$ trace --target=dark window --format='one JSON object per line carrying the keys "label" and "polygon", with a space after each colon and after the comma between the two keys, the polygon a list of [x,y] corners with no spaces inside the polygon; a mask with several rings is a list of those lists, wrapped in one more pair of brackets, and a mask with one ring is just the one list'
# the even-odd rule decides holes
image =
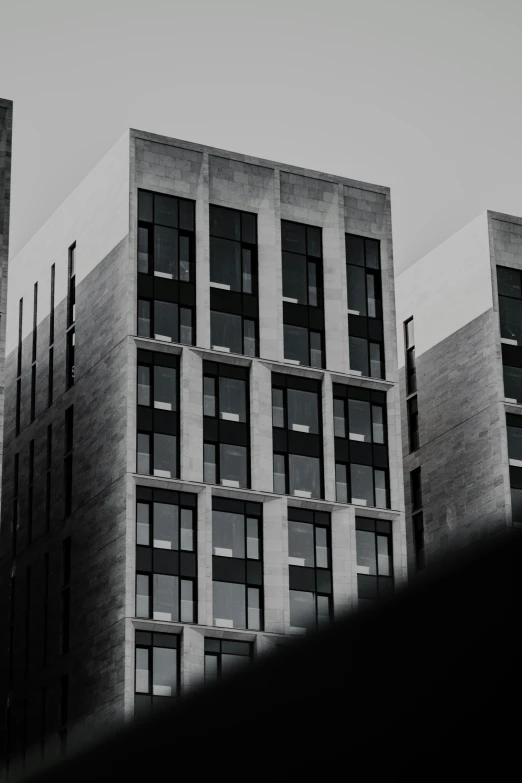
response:
{"label": "dark window", "polygon": [[48,643],[48,624],[49,602],[49,582],[50,572],[49,553],[47,552],[44,557],[43,597],[43,618],[42,641],[42,664],[45,665],[47,661]]}
{"label": "dark window", "polygon": [[30,420],[34,422],[35,416],[36,388],[36,372],[37,350],[37,317],[38,295],[38,285],[37,281],[34,285],[33,318],[32,349],[31,380]]}
{"label": "dark window", "polygon": [[413,317],[405,321],[404,329],[406,356],[406,387],[408,395],[417,391],[416,367],[414,334]]}
{"label": "dark window", "polygon": [[168,478],[178,477],[179,453],[179,366],[178,357],[167,354],[138,350],[137,359],[137,463],[136,472]]}
{"label": "dark window", "polygon": [[392,529],[390,521],[356,518],[356,539],[358,594],[359,601],[370,600],[374,601],[387,596],[393,591]]}
{"label": "dark window", "polygon": [[230,672],[234,672],[239,667],[252,662],[253,656],[253,645],[249,642],[234,641],[230,640],[209,638],[207,637],[204,644],[205,658],[205,681],[208,682],[218,679]]}
{"label": "dark window", "polygon": [[179,692],[180,671],[179,648],[178,636],[174,634],[135,631],[135,710],[136,714],[147,712],[163,703],[165,697],[176,697]]}
{"label": "dark window", "polygon": [[25,601],[25,633],[24,656],[24,673],[27,677],[29,662],[29,655],[31,647],[30,630],[31,608],[31,592],[32,582],[31,577],[32,573],[31,564],[26,569]]}
{"label": "dark window", "polygon": [[61,595],[61,618],[60,629],[61,651],[63,655],[69,651],[70,631],[70,608],[71,586],[70,580],[71,578],[71,538],[69,537],[62,541],[62,550]]}
{"label": "dark window", "polygon": [[289,560],[290,612],[290,624],[292,628],[307,629],[316,627],[329,621],[332,616],[332,590],[330,513],[288,507]]}
{"label": "dark window", "polygon": [[23,331],[23,298],[21,298],[19,302],[19,317],[18,340],[17,365],[16,396],[15,423],[15,433],[17,436],[20,432],[21,418],[21,385],[22,363]]}
{"label": "dark window", "polygon": [[76,303],[75,273],[76,269],[76,242],[69,249],[68,280],[67,319],[66,344],[66,388],[70,388],[74,384],[75,376],[75,325]]}
{"label": "dark window", "polygon": [[66,517],[70,515],[72,510],[72,496],[73,474],[73,406],[70,406],[65,412],[65,433],[64,456],[64,511]]}
{"label": "dark window", "polygon": [[322,258],[322,237],[320,228],[283,220],[281,224],[282,236],[283,304],[284,339],[284,351],[285,361],[316,367],[325,367],[324,333],[323,271]]}
{"label": "dark window", "polygon": [[335,469],[336,491],[336,498],[338,502],[387,508],[390,504],[389,487],[386,403],[386,397],[384,393],[356,387],[334,384],[333,393],[335,451],[336,465]]}
{"label": "dark window", "polygon": [[17,547],[19,516],[19,453],[14,454],[13,475],[13,487],[12,510],[12,553],[13,557],[16,555]]}
{"label": "dark window", "polygon": [[424,532],[423,516],[423,512],[419,511],[413,515],[412,519],[413,523],[414,543],[416,562],[416,566],[417,570],[422,570],[425,566]]}
{"label": "dark window", "polygon": [[419,429],[418,406],[417,396],[415,395],[407,400],[408,426],[410,451],[416,451],[419,447]]}
{"label": "dark window", "polygon": [[510,468],[510,477],[512,510],[512,520],[517,525],[522,523],[522,417],[517,415],[507,414],[506,418],[508,445],[508,453]]}
{"label": "dark window", "polygon": [[522,345],[522,294],[521,271],[505,267],[497,266],[497,273],[501,338],[515,345]]}
{"label": "dark window", "polygon": [[422,508],[422,497],[421,474],[421,470],[420,467],[410,472],[411,501],[412,505],[412,512]]}
{"label": "dark window", "polygon": [[138,487],[136,517],[137,521],[136,586],[136,617],[178,622],[196,622],[197,599],[196,586],[197,563],[196,556],[196,495]]}
{"label": "dark window", "polygon": [[48,407],[53,403],[53,385],[54,363],[54,329],[55,321],[55,264],[53,264],[51,268],[51,281],[50,304],[49,329],[49,344],[48,367]]}
{"label": "dark window", "polygon": [[49,532],[51,516],[51,477],[52,455],[52,426],[50,423],[47,428],[46,466],[45,479],[45,532]]}
{"label": "dark window", "polygon": [[350,368],[364,376],[383,378],[385,373],[384,354],[382,295],[380,253],[380,243],[376,240],[355,235],[345,234],[348,296]]}
{"label": "dark window", "polygon": [[249,378],[248,369],[231,365],[212,362],[204,362],[203,372],[204,448],[204,481],[208,483],[220,483],[226,486],[245,487],[250,486],[250,436],[249,413]]}
{"label": "dark window", "polygon": [[28,484],[27,509],[27,542],[28,546],[31,544],[33,535],[33,517],[34,495],[34,471],[35,449],[35,444],[34,439],[30,441],[29,448]]}
{"label": "dark window", "polygon": [[262,545],[262,504],[215,497],[213,501],[212,522],[213,570],[213,599],[214,625],[225,628],[239,628],[255,630],[263,630],[263,621],[262,592],[263,588]]}
{"label": "dark window", "polygon": [[323,459],[322,436],[321,395],[321,383],[314,380],[274,374],[272,380],[272,403],[274,450],[274,492],[305,497],[322,497],[323,489]]}
{"label": "dark window", "polygon": [[258,333],[258,326],[257,319],[246,317],[241,314],[212,310],[210,314],[211,320],[211,346],[215,350],[240,354],[253,357],[257,355]]}
{"label": "dark window", "polygon": [[138,195],[138,336],[171,342],[195,344],[195,202],[171,196],[139,190]]}

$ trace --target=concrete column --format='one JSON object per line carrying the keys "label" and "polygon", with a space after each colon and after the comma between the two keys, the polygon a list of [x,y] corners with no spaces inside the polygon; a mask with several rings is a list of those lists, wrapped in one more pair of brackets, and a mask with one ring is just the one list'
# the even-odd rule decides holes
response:
{"label": "concrete column", "polygon": [[192,626],[185,626],[183,633],[181,651],[181,688],[182,692],[194,687],[204,683],[204,633],[196,627]]}
{"label": "concrete column", "polygon": [[197,192],[196,209],[196,331],[196,343],[199,347],[210,348],[210,301],[209,242],[209,159],[208,152],[204,151]]}
{"label": "concrete column", "polygon": [[264,609],[265,631],[280,633],[284,632],[285,624],[285,612],[286,606],[285,597],[288,593],[288,549],[286,515],[286,502],[284,498],[278,497],[273,500],[266,501],[263,505],[263,547]]}
{"label": "concrete column", "polygon": [[273,492],[273,444],[272,421],[271,372],[262,362],[254,361],[251,368],[250,381],[251,427],[251,466],[252,488],[257,490]]}
{"label": "concrete column", "polygon": [[326,367],[330,370],[345,372],[349,371],[348,348],[346,275],[344,231],[344,209],[342,185],[336,187],[333,199],[330,203],[323,228],[323,254],[325,317]]}
{"label": "concrete column", "polygon": [[334,616],[337,618],[347,611],[353,609],[357,604],[356,554],[355,545],[355,508],[344,507],[332,511],[331,518],[332,558]]}
{"label": "concrete column", "polygon": [[197,535],[198,549],[198,625],[213,625],[212,566],[212,499],[210,486],[206,488],[198,494],[198,531]]}
{"label": "concrete column", "polygon": [[324,478],[325,499],[333,501],[336,501],[335,482],[335,459],[334,436],[333,411],[332,380],[329,373],[325,373],[322,385],[322,406],[323,428]]}
{"label": "concrete column", "polygon": [[277,359],[282,358],[281,346],[282,336],[282,279],[281,256],[280,201],[279,170],[274,170],[273,175],[273,193],[271,198],[267,197],[262,202],[258,212],[258,279],[260,310],[259,317],[260,339],[260,356],[269,359]]}
{"label": "concrete column", "polygon": [[200,355],[186,346],[182,351],[180,366],[180,404],[181,408],[180,425],[180,477],[187,480],[196,481],[203,481],[203,397],[202,360]]}

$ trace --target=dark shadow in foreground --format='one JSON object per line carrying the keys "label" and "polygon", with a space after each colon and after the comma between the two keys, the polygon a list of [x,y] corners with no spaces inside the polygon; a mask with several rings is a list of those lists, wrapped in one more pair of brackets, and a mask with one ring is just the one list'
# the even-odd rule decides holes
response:
{"label": "dark shadow in foreground", "polygon": [[107,741],[75,755],[58,766],[31,778],[35,783],[129,779],[153,780],[188,773],[202,779],[220,774],[248,779],[288,780],[300,776],[306,779],[424,780],[469,778],[479,773],[500,781],[510,768],[518,769],[520,689],[520,643],[518,639],[522,604],[522,536],[511,531],[439,564],[386,603],[350,616],[315,637],[291,644],[288,649],[211,687],[196,691],[147,723],[135,723]]}

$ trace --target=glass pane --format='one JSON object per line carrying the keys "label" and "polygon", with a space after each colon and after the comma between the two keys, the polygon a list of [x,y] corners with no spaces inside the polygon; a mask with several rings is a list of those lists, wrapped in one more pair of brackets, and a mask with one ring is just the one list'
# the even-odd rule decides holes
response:
{"label": "glass pane", "polygon": [[177,407],[177,372],[175,368],[155,365],[154,370],[154,408],[175,411]]}
{"label": "glass pane", "polygon": [[385,440],[384,435],[384,412],[382,407],[378,405],[372,405],[372,424],[373,442],[379,444],[384,444]]}
{"label": "glass pane", "polygon": [[348,264],[347,269],[348,299],[348,308],[363,316],[367,315],[366,301],[366,273],[364,268],[355,266]]}
{"label": "glass pane", "polygon": [[378,299],[378,295],[375,276],[371,274],[367,274],[366,276],[368,311],[368,316],[375,319],[379,313],[380,315],[380,309]]}
{"label": "glass pane", "polygon": [[243,242],[247,242],[250,244],[256,244],[257,242],[256,230],[257,218],[256,214],[252,213],[241,213],[241,237]]}
{"label": "glass pane", "polygon": [[235,421],[246,422],[246,382],[238,379],[222,377],[219,379],[220,387],[220,418]]}
{"label": "glass pane", "polygon": [[376,269],[380,269],[380,241],[366,238],[365,240],[365,244],[366,266],[372,268]]}
{"label": "glass pane", "polygon": [[177,279],[178,275],[178,233],[176,229],[169,228],[161,226],[156,226],[154,232],[154,275],[172,279]]}
{"label": "glass pane", "polygon": [[273,427],[277,427],[284,428],[285,424],[284,417],[284,393],[282,389],[274,388],[272,390],[272,405],[273,423]]}
{"label": "glass pane", "polygon": [[154,335],[155,339],[171,342],[178,342],[178,305],[170,302],[156,300],[154,304]]}
{"label": "glass pane", "polygon": [[150,670],[149,657],[149,650],[147,649],[138,647],[136,650],[136,693],[149,693],[149,674]]}
{"label": "glass pane", "polygon": [[176,695],[177,689],[177,650],[171,648],[153,647],[153,695],[162,696],[172,696]]}
{"label": "glass pane", "polygon": [[365,261],[364,258],[364,238],[359,236],[346,235],[346,259],[348,264],[354,264],[358,266],[364,266]]}
{"label": "glass pane", "polygon": [[148,503],[143,503],[137,502],[137,545],[150,546],[150,526],[149,515],[150,507]]}
{"label": "glass pane", "polygon": [[177,441],[176,436],[154,433],[154,475],[167,478],[173,478],[177,476]]}
{"label": "glass pane", "polygon": [[213,601],[214,625],[227,628],[246,628],[246,589],[244,584],[218,582],[213,581]]}
{"label": "glass pane", "polygon": [[234,486],[247,487],[247,447],[228,444],[220,444],[220,477],[221,483],[232,482]]}
{"label": "glass pane", "polygon": [[283,297],[291,299],[300,304],[308,304],[307,291],[307,264],[305,256],[291,253],[283,252],[282,257],[283,289]]}
{"label": "glass pane", "polygon": [[308,365],[309,361],[308,350],[308,330],[305,328],[284,324],[284,358],[293,362],[297,362],[304,365]]}
{"label": "glass pane", "polygon": [[522,368],[507,366],[503,366],[504,382],[504,393],[506,398],[515,400],[520,403],[522,403]]}
{"label": "glass pane", "polygon": [[356,530],[357,573],[364,574],[377,575],[376,548],[375,534],[370,531]]}
{"label": "glass pane", "polygon": [[224,286],[230,290],[237,291],[241,291],[241,284],[242,280],[241,271],[241,247],[239,242],[221,238],[211,237],[210,242],[210,278],[211,282]]}
{"label": "glass pane", "polygon": [[504,295],[517,298],[522,298],[521,275],[520,271],[511,268],[503,267],[497,267],[497,273],[498,291],[499,295]]}
{"label": "glass pane", "polygon": [[221,656],[221,670],[222,676],[228,676],[228,674],[232,674],[239,668],[247,663],[249,659],[242,656],[233,654],[223,653]]}
{"label": "glass pane", "polygon": [[179,214],[180,228],[189,231],[194,231],[194,220],[195,202],[189,200],[181,199],[179,201]]}
{"label": "glass pane", "polygon": [[216,416],[216,381],[214,377],[204,376],[203,383],[204,381],[204,415],[214,417]]}
{"label": "glass pane", "polygon": [[149,229],[145,227],[140,226],[138,230],[138,272],[147,274],[149,270]]}
{"label": "glass pane", "polygon": [[412,317],[410,320],[406,322],[405,326],[406,338],[406,348],[408,349],[413,347],[415,343],[414,330],[414,322]]}
{"label": "glass pane", "polygon": [[316,541],[316,564],[318,568],[329,568],[328,555],[328,532],[326,528],[316,527],[315,531]]}
{"label": "glass pane", "polygon": [[315,434],[319,433],[319,422],[318,399],[317,393],[288,388],[287,391],[288,415],[288,429]]}
{"label": "glass pane", "polygon": [[339,437],[346,438],[345,419],[345,404],[343,399],[334,398],[333,402],[334,410],[334,436]]}
{"label": "glass pane", "polygon": [[252,630],[261,630],[260,595],[260,590],[256,587],[248,587],[247,596],[248,594],[248,628]]}
{"label": "glass pane", "polygon": [[153,222],[153,194],[149,192],[139,191],[138,194],[138,219],[148,222]]}
{"label": "glass pane", "polygon": [[382,358],[382,351],[379,343],[369,342],[370,362],[370,377],[379,378],[384,378],[384,368]]}
{"label": "glass pane", "polygon": [[362,400],[348,399],[348,413],[349,435],[350,439],[365,442],[371,442],[372,438],[371,418],[370,409],[370,403]]}
{"label": "glass pane", "polygon": [[194,532],[193,511],[190,509],[181,508],[181,513],[180,549],[184,551],[194,551]]}
{"label": "glass pane", "polygon": [[157,548],[176,550],[179,548],[178,532],[179,518],[179,506],[172,504],[154,502],[153,507],[153,518],[154,522],[153,541],[153,546]]}
{"label": "glass pane", "polygon": [[205,681],[209,681],[217,679],[218,675],[218,655],[205,653]]}
{"label": "glass pane", "polygon": [[336,498],[337,502],[346,503],[348,502],[347,467],[344,463],[336,463],[335,469],[336,477]]}
{"label": "glass pane", "polygon": [[154,198],[155,214],[155,222],[167,226],[177,228],[178,223],[177,218],[178,206],[178,202],[177,198],[170,196],[156,193]]}
{"label": "glass pane", "polygon": [[212,515],[212,537],[213,555],[224,557],[245,558],[245,519],[243,514],[213,510]]}
{"label": "glass pane", "polygon": [[204,482],[215,484],[216,482],[216,448],[214,444],[204,443]]}
{"label": "glass pane", "polygon": [[178,621],[178,609],[179,595],[178,593],[179,585],[177,576],[162,574],[153,574],[153,619],[164,621]]}
{"label": "glass pane", "polygon": [[319,258],[322,257],[321,228],[308,226],[307,229],[307,251],[308,255]]}
{"label": "glass pane", "polygon": [[288,520],[289,546],[289,564],[298,566],[315,567],[314,544],[314,525],[294,520]]}
{"label": "glass pane", "polygon": [[191,308],[180,307],[180,341],[182,344],[191,345],[193,344],[193,312]]}
{"label": "glass pane", "polygon": [[210,205],[210,235],[220,237],[236,240],[240,241],[240,213],[235,210]]}
{"label": "glass pane", "polygon": [[512,517],[513,523],[518,524],[522,523],[522,489],[511,488]]}
{"label": "glass pane", "polygon": [[500,320],[501,332],[501,337],[516,341],[518,345],[522,343],[522,299],[513,299],[502,296],[499,299]]}
{"label": "glass pane", "polygon": [[260,556],[259,525],[259,520],[255,518],[247,518],[247,558],[259,560]]}
{"label": "glass pane", "polygon": [[149,301],[140,299],[138,302],[138,336],[150,338],[151,334],[151,326],[150,303]]}
{"label": "glass pane", "polygon": [[190,238],[185,236],[179,236],[179,278],[181,281],[188,282],[190,281]]}
{"label": "glass pane", "polygon": [[374,472],[375,486],[375,506],[378,508],[384,508],[388,507],[387,496],[387,488],[386,473],[385,471],[376,469]]}
{"label": "glass pane", "polygon": [[247,248],[242,248],[242,272],[243,288],[243,292],[249,294],[253,293],[252,284],[252,254],[251,250]]}
{"label": "glass pane", "polygon": [[310,331],[310,366],[320,368],[324,367],[324,357],[322,343],[322,336],[320,332]]}
{"label": "glass pane", "polygon": [[316,626],[315,607],[315,597],[314,593],[300,591],[290,590],[290,626],[293,628],[302,628],[307,629]]}
{"label": "glass pane", "polygon": [[281,221],[282,235],[282,251],[288,251],[302,254],[306,254],[306,226],[288,221]]}
{"label": "glass pane", "polygon": [[138,433],[138,439],[137,448],[138,452],[137,457],[137,473],[146,474],[150,474],[150,437],[148,434]]}
{"label": "glass pane", "polygon": [[391,559],[389,539],[387,536],[377,535],[377,556],[378,574],[381,576],[390,576],[392,572],[391,569],[392,568]]}
{"label": "glass pane", "polygon": [[365,376],[369,376],[368,349],[367,340],[364,338],[349,336],[349,346],[350,368],[360,373]]}
{"label": "glass pane", "polygon": [[193,588],[194,586],[192,580],[186,580],[182,579],[181,584],[180,622],[194,622],[194,601]]}
{"label": "glass pane", "polygon": [[150,614],[149,576],[145,574],[137,574],[136,583],[136,617],[143,618],[149,618]]}
{"label": "glass pane", "polygon": [[317,617],[318,625],[326,625],[330,620],[330,600],[328,596],[323,596],[317,595]]}
{"label": "glass pane", "polygon": [[318,458],[301,455],[289,454],[289,476],[290,494],[319,498],[321,494],[320,459]]}
{"label": "glass pane", "polygon": [[138,365],[138,405],[150,406],[150,367],[148,366]]}
{"label": "glass pane", "polygon": [[241,316],[228,313],[223,313],[215,311],[211,311],[211,347],[218,350],[224,348],[234,353],[242,354],[242,321]]}
{"label": "glass pane", "polygon": [[518,460],[522,460],[522,428],[519,427],[507,426],[508,442],[508,453],[510,459]]}
{"label": "glass pane", "polygon": [[372,466],[351,464],[350,468],[351,480],[351,502],[355,504],[374,506],[373,475],[373,471]]}
{"label": "glass pane", "polygon": [[278,454],[274,454],[274,493],[281,494],[286,494],[285,460],[284,455]]}
{"label": "glass pane", "polygon": [[244,347],[243,351],[244,355],[253,357],[256,356],[256,322],[250,319],[244,319],[243,323],[244,339]]}

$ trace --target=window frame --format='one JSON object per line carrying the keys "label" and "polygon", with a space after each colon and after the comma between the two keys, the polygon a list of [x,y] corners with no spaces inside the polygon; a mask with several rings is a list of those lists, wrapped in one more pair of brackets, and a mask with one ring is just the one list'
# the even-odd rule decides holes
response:
{"label": "window frame", "polygon": [[[364,567],[359,563],[359,552],[356,544],[356,569],[358,585],[358,600],[372,600],[372,602],[381,598],[381,592],[384,598],[394,592],[395,586],[395,572],[393,538],[393,522],[386,520],[371,519],[369,518],[356,516],[356,533],[360,531],[373,533],[375,548],[375,559],[377,574],[369,574],[359,569]],[[391,573],[388,575],[379,573],[378,542],[378,537],[383,537],[387,540],[388,552]],[[377,598],[375,599],[360,596],[361,588],[361,576],[370,576],[375,582],[376,589],[375,591]],[[387,587],[383,590],[382,580],[386,580]]]}

